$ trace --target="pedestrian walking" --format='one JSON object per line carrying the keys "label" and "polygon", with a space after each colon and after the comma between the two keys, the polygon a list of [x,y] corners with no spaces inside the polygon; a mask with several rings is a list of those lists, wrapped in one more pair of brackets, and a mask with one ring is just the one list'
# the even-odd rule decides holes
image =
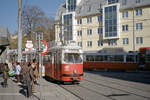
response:
{"label": "pedestrian walking", "polygon": [[19,62],[17,62],[17,64],[15,68],[15,72],[17,81],[18,84],[22,84],[20,83],[20,79],[21,67]]}
{"label": "pedestrian walking", "polygon": [[29,63],[27,67],[24,67],[24,72],[23,72],[25,76],[26,80],[26,85],[27,89],[26,87],[27,91],[27,97],[31,97],[33,92],[32,91],[32,87],[33,89],[32,84],[34,80],[35,80],[32,67],[31,68],[31,63]]}
{"label": "pedestrian walking", "polygon": [[4,78],[3,86],[4,88],[8,87],[7,80],[9,76],[8,72],[9,72],[8,64],[6,63],[5,62],[1,69],[3,73],[3,80]]}
{"label": "pedestrian walking", "polygon": [[28,71],[28,67],[25,63],[23,66],[22,64],[21,72],[23,77],[21,78],[23,78],[22,80],[24,87],[26,84],[26,74]]}
{"label": "pedestrian walking", "polygon": [[33,71],[34,75],[35,78],[34,83],[38,85],[37,79],[38,81],[39,75],[38,68],[36,59],[33,59],[32,64]]}

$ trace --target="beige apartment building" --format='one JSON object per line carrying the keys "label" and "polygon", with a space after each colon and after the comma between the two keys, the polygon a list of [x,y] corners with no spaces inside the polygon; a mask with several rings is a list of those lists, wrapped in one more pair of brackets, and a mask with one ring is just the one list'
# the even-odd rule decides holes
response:
{"label": "beige apartment building", "polygon": [[96,52],[106,50],[117,50],[129,52],[130,51],[137,51],[142,47],[150,47],[150,0],[66,0],[64,4],[61,5],[57,12],[55,20],[55,32],[56,41],[60,41],[65,42],[72,40],[76,41],[79,46],[81,46],[84,52]]}

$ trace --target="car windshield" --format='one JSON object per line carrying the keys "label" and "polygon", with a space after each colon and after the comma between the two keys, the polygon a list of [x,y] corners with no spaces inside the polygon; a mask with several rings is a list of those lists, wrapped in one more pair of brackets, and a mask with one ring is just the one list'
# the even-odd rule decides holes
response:
{"label": "car windshield", "polygon": [[70,53],[66,53],[64,56],[64,61],[67,63],[82,63],[82,61],[81,54],[79,54],[73,53],[75,54]]}

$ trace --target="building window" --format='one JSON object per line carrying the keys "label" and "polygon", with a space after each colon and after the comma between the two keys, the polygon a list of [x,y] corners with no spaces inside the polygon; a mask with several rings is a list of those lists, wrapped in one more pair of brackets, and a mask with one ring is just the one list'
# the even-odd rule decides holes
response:
{"label": "building window", "polygon": [[108,4],[118,3],[118,0],[108,0]]}
{"label": "building window", "polygon": [[108,40],[108,45],[111,46],[116,46],[117,44],[117,40]]}
{"label": "building window", "polygon": [[64,15],[63,18],[64,30],[63,33],[64,31],[63,37],[64,35],[64,40],[72,40],[73,38],[73,32],[72,27],[73,15],[71,14],[66,14],[68,15]]}
{"label": "building window", "polygon": [[62,36],[62,33],[59,33],[59,37],[61,40]]}
{"label": "building window", "polygon": [[87,41],[87,47],[92,47],[92,41]]}
{"label": "building window", "polygon": [[78,26],[80,24],[82,24],[82,19],[78,19],[77,22]]}
{"label": "building window", "polygon": [[82,47],[82,42],[78,42],[78,46]]}
{"label": "building window", "polygon": [[122,32],[128,31],[128,25],[122,25]]}
{"label": "building window", "polygon": [[136,3],[141,3],[143,1],[141,0],[136,0]]}
{"label": "building window", "polygon": [[143,44],[143,37],[136,37],[136,44]]}
{"label": "building window", "polygon": [[122,14],[122,18],[128,18],[128,11],[124,11]]}
{"label": "building window", "polygon": [[122,0],[122,5],[127,5],[127,0]]}
{"label": "building window", "polygon": [[91,12],[91,6],[88,7],[88,12]]}
{"label": "building window", "polygon": [[78,36],[82,36],[82,30],[78,30],[77,33]]}
{"label": "building window", "polygon": [[143,24],[141,23],[136,23],[136,30],[142,30],[143,28]]}
{"label": "building window", "polygon": [[129,39],[127,38],[123,38],[123,45],[125,45],[129,44]]}
{"label": "building window", "polygon": [[103,40],[99,40],[98,43],[99,48],[101,46],[103,46]]}
{"label": "building window", "polygon": [[87,31],[87,35],[92,35],[92,29],[88,29]]}
{"label": "building window", "polygon": [[102,16],[98,16],[98,22],[102,22]]}
{"label": "building window", "polygon": [[142,8],[138,8],[140,9],[136,9],[136,16],[142,16]]}
{"label": "building window", "polygon": [[68,0],[68,11],[75,11],[76,7],[76,0]]}
{"label": "building window", "polygon": [[108,38],[113,37],[113,38],[118,37],[118,28],[117,30],[118,26],[117,28],[118,25],[117,24],[119,20],[117,20],[118,12],[118,8],[117,10],[118,6],[116,5],[112,6],[109,6],[104,8],[104,19],[105,17],[104,21],[106,21],[102,24],[104,24],[104,38]]}
{"label": "building window", "polygon": [[87,23],[92,23],[92,17],[88,17],[87,19]]}
{"label": "building window", "polygon": [[103,28],[98,28],[98,34],[101,35],[103,34]]}

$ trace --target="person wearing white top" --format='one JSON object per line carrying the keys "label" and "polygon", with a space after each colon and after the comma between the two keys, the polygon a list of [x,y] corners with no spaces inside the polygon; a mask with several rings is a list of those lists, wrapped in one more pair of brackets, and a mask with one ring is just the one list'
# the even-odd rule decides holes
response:
{"label": "person wearing white top", "polygon": [[15,69],[15,72],[17,80],[17,83],[20,83],[20,77],[21,67],[19,62],[18,61]]}

